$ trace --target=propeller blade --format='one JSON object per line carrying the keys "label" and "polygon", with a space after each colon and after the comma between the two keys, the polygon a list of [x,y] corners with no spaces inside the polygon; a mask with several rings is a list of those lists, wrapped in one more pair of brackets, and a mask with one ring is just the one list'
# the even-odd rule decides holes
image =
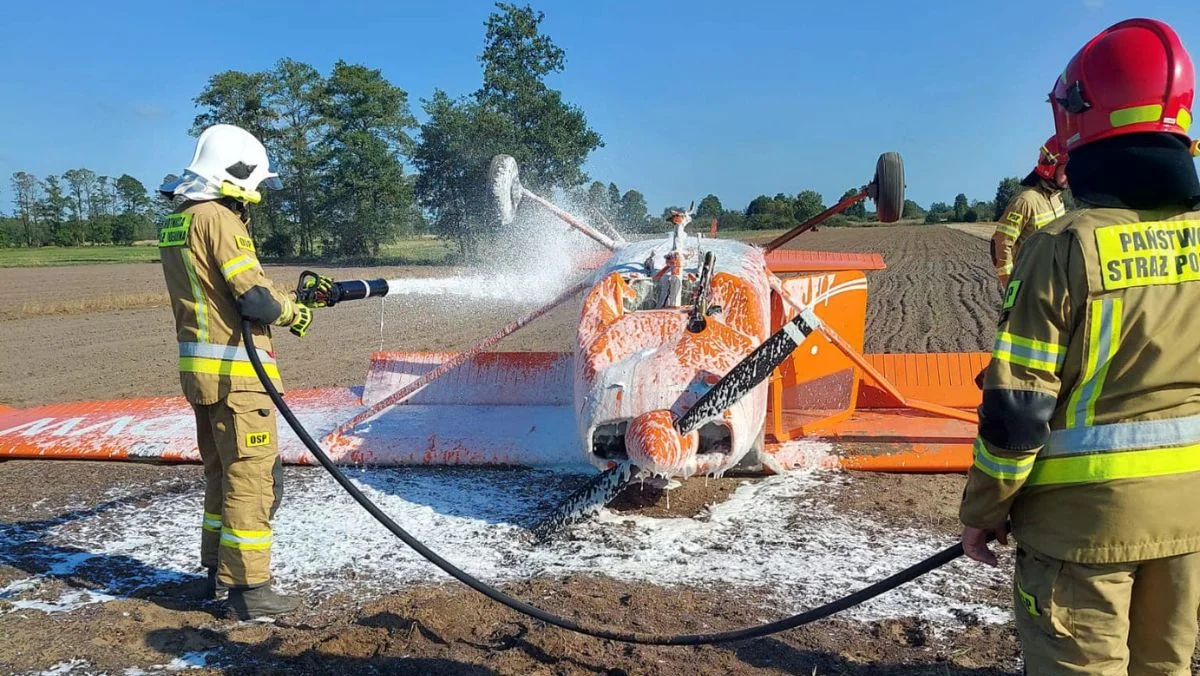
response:
{"label": "propeller blade", "polygon": [[810,309],[806,309],[786,324],[734,367],[674,423],[680,434],[687,434],[706,422],[715,418],[765,380],[776,367],[786,360],[816,327],[820,326],[820,321]]}
{"label": "propeller blade", "polygon": [[529,529],[535,543],[543,543],[565,527],[595,514],[615,498],[618,493],[638,476],[636,469],[630,462],[622,462],[590,479],[555,508],[555,510]]}

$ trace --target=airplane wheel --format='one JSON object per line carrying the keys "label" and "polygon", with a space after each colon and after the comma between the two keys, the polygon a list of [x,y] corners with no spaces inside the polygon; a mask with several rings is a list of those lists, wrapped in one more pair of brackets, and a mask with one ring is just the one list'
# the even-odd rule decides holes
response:
{"label": "airplane wheel", "polygon": [[900,219],[903,213],[905,184],[903,164],[900,155],[895,152],[888,152],[881,155],[878,160],[873,185],[873,198],[876,204],[877,220],[886,223],[893,223]]}
{"label": "airplane wheel", "polygon": [[518,165],[513,157],[501,154],[493,157],[489,167],[489,181],[496,208],[501,220],[502,224],[506,225],[514,219],[523,194],[519,176]]}

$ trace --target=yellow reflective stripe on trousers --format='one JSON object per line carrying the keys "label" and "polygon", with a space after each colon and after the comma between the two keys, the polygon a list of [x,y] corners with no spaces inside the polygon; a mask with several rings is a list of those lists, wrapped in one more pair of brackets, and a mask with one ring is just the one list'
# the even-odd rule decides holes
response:
{"label": "yellow reflective stripe on trousers", "polygon": [[1196,472],[1200,471],[1200,444],[1181,447],[1063,456],[1040,459],[1036,462],[1025,485],[1029,486],[1070,484],[1153,477]]}
{"label": "yellow reflective stripe on trousers", "polygon": [[999,331],[996,337],[992,358],[1033,369],[1057,374],[1061,369],[1065,356],[1065,347],[1057,344],[1031,339],[1004,331]]}
{"label": "yellow reflective stripe on trousers", "polygon": [[981,439],[976,438],[973,447],[974,467],[987,475],[1000,480],[1022,480],[1028,477],[1034,465],[1036,456],[1031,456],[1027,458],[1013,459],[1002,458],[989,452]]}
{"label": "yellow reflective stripe on trousers", "polygon": [[[252,364],[248,362],[226,360],[203,357],[179,357],[179,372],[257,378]],[[277,365],[264,362],[263,367],[268,376],[275,381],[280,378]]]}
{"label": "yellow reflective stripe on trousers", "polygon": [[258,263],[255,258],[248,255],[240,255],[228,261],[222,266],[221,271],[223,276],[226,281],[230,281],[234,277],[242,272],[253,268]]}
{"label": "yellow reflective stripe on trousers", "polygon": [[196,308],[197,336],[201,342],[207,342],[209,336],[208,331],[208,304],[196,274],[193,255],[190,249],[181,252],[181,256],[189,282]]}
{"label": "yellow reflective stripe on trousers", "polygon": [[212,513],[204,512],[202,524],[203,530],[211,532],[220,532],[222,528],[222,515]]}
{"label": "yellow reflective stripe on trousers", "polygon": [[219,545],[240,550],[263,550],[271,548],[272,532],[268,530],[242,530],[222,527]]}
{"label": "yellow reflective stripe on trousers", "polygon": [[1110,363],[1118,348],[1121,329],[1122,302],[1119,297],[1091,301],[1087,340],[1087,351],[1081,382],[1075,386],[1070,396],[1066,413],[1066,426],[1070,428],[1094,425],[1095,404],[1102,390]]}

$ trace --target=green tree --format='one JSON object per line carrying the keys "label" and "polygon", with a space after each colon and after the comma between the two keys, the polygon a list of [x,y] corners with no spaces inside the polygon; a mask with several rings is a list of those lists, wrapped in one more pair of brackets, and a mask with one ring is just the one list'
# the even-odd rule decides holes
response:
{"label": "green tree", "polygon": [[635,231],[642,231],[646,229],[649,216],[648,207],[643,194],[636,190],[628,190],[621,196],[617,218],[617,226]]}
{"label": "green tree", "polygon": [[[864,200],[860,200],[842,212],[847,218],[862,220],[867,218],[867,214]],[[853,196],[858,194],[862,188],[850,188],[839,198],[839,202]]]}
{"label": "green tree", "polygon": [[33,175],[26,172],[15,172],[11,179],[14,196],[15,215],[21,225],[21,242],[26,246],[36,246],[42,244],[42,238],[38,208],[41,190],[38,179]]}
{"label": "green tree", "polygon": [[953,217],[953,209],[947,204],[943,202],[935,202],[930,207],[925,218],[925,223],[929,224],[940,223],[948,220]]}
{"label": "green tree", "polygon": [[606,186],[601,181],[593,181],[588,187],[586,195],[586,200],[588,208],[592,210],[603,212],[607,209],[608,203],[608,194]]}
{"label": "green tree", "polygon": [[72,204],[72,199],[64,193],[59,177],[54,175],[48,175],[43,181],[42,190],[43,196],[37,207],[40,214],[39,219],[45,224],[49,241],[61,246],[82,244],[83,238],[83,231],[78,221],[68,220],[66,215]]}
{"label": "green tree", "polygon": [[412,181],[404,175],[400,154],[412,144],[406,129],[416,125],[404,91],[384,79],[380,71],[338,61],[326,83],[328,94],[323,106],[331,131],[327,140],[331,166],[326,178],[324,212],[331,227],[330,243],[335,254],[352,257],[372,257],[378,255],[380,247],[411,228],[414,206]]}
{"label": "green tree", "polygon": [[224,71],[211,77],[204,91],[194,99],[194,103],[204,110],[194,117],[191,133],[197,137],[205,128],[219,123],[236,125],[252,133],[266,145],[274,141],[274,125],[278,115],[266,104],[268,73],[246,73],[238,71]]}
{"label": "green tree", "polygon": [[[251,133],[270,149],[276,146],[275,126],[279,115],[267,104],[269,74],[262,72],[248,73],[230,70],[219,73],[210,78],[204,90],[193,101],[202,110],[194,118],[191,132],[192,136],[199,136],[204,129],[215,124],[230,124],[238,126]],[[269,195],[259,204],[253,207],[251,235],[259,245],[280,228],[281,215],[280,204]]]}
{"label": "green tree", "polygon": [[718,232],[731,231],[736,231],[745,229],[747,225],[745,216],[741,211],[731,210],[724,210],[718,218]]}
{"label": "green tree", "polygon": [[148,239],[152,234],[149,218],[151,209],[151,202],[144,185],[137,178],[124,174],[115,180],[116,204],[119,212],[113,221],[112,238],[114,242],[126,244],[142,239]]}
{"label": "green tree", "polygon": [[62,178],[66,181],[72,200],[70,207],[72,220],[80,225],[89,215],[92,189],[96,174],[85,167],[64,172]]}
{"label": "green tree", "polygon": [[136,178],[128,174],[124,174],[115,181],[117,200],[117,206],[120,213],[129,213],[137,215],[144,215],[149,211],[150,201],[146,187]]}
{"label": "green tree", "polygon": [[795,205],[792,199],[781,193],[772,198],[762,194],[751,201],[746,210],[746,227],[750,229],[776,229],[792,227],[796,223],[795,214]]}
{"label": "green tree", "polygon": [[903,206],[902,218],[907,219],[923,219],[927,212],[918,204],[915,201],[906,199]]}
{"label": "green tree", "polygon": [[965,194],[959,193],[955,198],[952,212],[954,221],[963,221],[969,208],[969,204],[968,199]]}
{"label": "green tree", "polygon": [[995,210],[992,202],[982,201],[973,201],[969,211],[974,212],[977,221],[991,221],[996,217]]}
{"label": "green tree", "polygon": [[1016,194],[1021,190],[1020,179],[1016,177],[1007,177],[1000,180],[993,203],[996,209],[1003,212]]}
{"label": "green tree", "polygon": [[695,219],[698,221],[703,220],[707,221],[713,218],[720,218],[724,210],[719,198],[713,194],[707,194],[700,202],[697,208]]}
{"label": "green tree", "polygon": [[412,157],[419,172],[415,190],[422,206],[432,214],[434,230],[455,240],[465,255],[474,256],[480,242],[498,227],[486,184],[488,163],[497,152],[512,155],[520,166],[523,185],[538,192],[556,186],[569,190],[587,181],[582,166],[588,154],[602,143],[599,135],[588,127],[583,111],[563,101],[560,93],[545,85],[545,76],[563,70],[566,55],[539,28],[544,15],[526,7],[500,3],[487,20],[484,50],[480,57],[484,72],[482,87],[471,96],[456,101],[440,90],[422,104],[429,119],[420,128],[420,141]]}
{"label": "green tree", "polygon": [[765,195],[760,195],[752,200],[749,204],[745,212],[746,217],[752,217],[757,215],[770,214],[774,213],[774,203],[772,199]]}
{"label": "green tree", "polygon": [[417,168],[416,192],[421,204],[433,217],[432,225],[435,232],[456,242],[464,255],[470,258],[477,255],[481,242],[495,229],[497,222],[493,213],[487,173],[492,155],[512,149],[514,143],[510,121],[502,115],[472,100],[453,101],[444,91],[436,90],[432,98],[423,103],[428,120],[420,128],[420,140],[412,159]]}
{"label": "green tree", "polygon": [[320,205],[321,175],[328,160],[328,153],[324,144],[328,131],[327,111],[323,109],[327,93],[325,80],[316,69],[307,64],[286,58],[279,60],[264,82],[266,104],[270,107],[271,117],[279,122],[270,147],[272,163],[285,173],[286,179],[278,195],[272,195],[282,216],[274,230],[264,242],[264,251],[276,255],[291,255],[298,250],[301,255],[310,256],[314,254],[323,223],[318,217]]}
{"label": "green tree", "polygon": [[817,192],[812,190],[806,190],[799,193],[796,198],[794,204],[794,216],[797,222],[801,222],[805,221],[820,213],[825,210],[821,195]]}
{"label": "green tree", "polygon": [[564,71],[566,53],[539,29],[545,14],[507,3],[497,3],[497,11],[492,13],[486,22],[485,48],[479,59],[484,67],[483,85],[476,93],[476,100],[483,105],[497,111],[511,122],[516,146],[512,154],[522,166],[522,182],[534,189],[547,189],[554,186],[572,187],[585,181],[582,165],[591,151],[603,145],[601,137],[588,126],[585,115],[579,108],[562,101],[561,93],[548,87],[544,82],[546,75]]}
{"label": "green tree", "polygon": [[615,182],[609,182],[607,190],[607,195],[605,215],[610,218],[615,217],[616,213],[619,208],[622,194]]}

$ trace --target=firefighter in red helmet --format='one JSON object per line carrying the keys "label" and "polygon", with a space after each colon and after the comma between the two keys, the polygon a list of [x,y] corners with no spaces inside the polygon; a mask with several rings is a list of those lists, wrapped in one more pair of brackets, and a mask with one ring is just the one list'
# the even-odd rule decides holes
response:
{"label": "firefighter in red helmet", "polygon": [[1195,342],[1200,324],[1200,187],[1188,134],[1194,95],[1194,66],[1173,28],[1159,21],[1132,18],[1104,30],[1077,52],[1055,83],[1050,96],[1057,137],[1070,156],[1070,185],[1081,208],[1035,232],[1022,247],[1007,287],[992,359],[986,372],[974,458],[960,510],[965,550],[969,557],[995,565],[987,538],[1005,539],[1008,527],[1017,541],[1014,581],[1015,620],[1029,674],[1189,674],[1197,637],[1200,600],[1200,363]]}
{"label": "firefighter in red helmet", "polygon": [[1061,150],[1056,136],[1051,136],[1039,149],[1038,161],[1033,170],[1021,181],[1022,189],[1017,192],[1005,207],[991,241],[991,256],[1002,288],[1006,285],[1019,249],[1031,235],[1055,219],[1066,214],[1061,194],[1067,183],[1066,172],[1067,154]]}

